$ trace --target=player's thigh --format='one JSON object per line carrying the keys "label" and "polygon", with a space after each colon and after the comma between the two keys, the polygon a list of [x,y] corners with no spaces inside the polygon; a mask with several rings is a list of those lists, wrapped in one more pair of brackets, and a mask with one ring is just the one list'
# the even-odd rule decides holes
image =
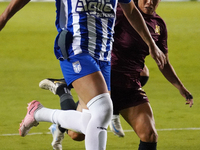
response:
{"label": "player's thigh", "polygon": [[80,98],[80,102],[81,100],[86,104],[93,98],[98,95],[100,94],[107,93],[108,91],[105,81],[100,71],[90,74],[85,76],[74,81],[72,84],[75,90],[81,99]]}
{"label": "player's thigh", "polygon": [[76,109],[76,110],[82,112],[83,109],[88,109],[86,104],[82,101],[80,97],[78,95],[79,101],[78,105]]}
{"label": "player's thigh", "polygon": [[157,142],[157,133],[155,127],[155,123],[152,110],[150,105],[149,102],[147,102],[136,106],[127,108],[120,111],[120,113],[123,117],[129,124],[134,130],[140,139],[145,142]]}

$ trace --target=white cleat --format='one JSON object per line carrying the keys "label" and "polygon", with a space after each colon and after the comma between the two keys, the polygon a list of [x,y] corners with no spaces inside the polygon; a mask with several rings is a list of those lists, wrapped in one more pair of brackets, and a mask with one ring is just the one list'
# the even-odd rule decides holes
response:
{"label": "white cleat", "polygon": [[65,78],[61,79],[54,79],[48,78],[43,80],[39,83],[39,87],[43,89],[49,90],[54,94],[56,95],[57,93],[56,92],[58,87],[63,84],[66,84],[65,80],[63,79]]}
{"label": "white cleat", "polygon": [[51,144],[54,150],[62,150],[62,141],[64,138],[64,133],[63,133],[58,129],[58,125],[54,124],[52,124],[49,128],[50,132],[52,133],[53,139],[52,143]]}
{"label": "white cleat", "polygon": [[116,135],[119,137],[124,137],[125,135],[125,134],[122,128],[119,115],[113,115],[111,122],[109,126],[110,126],[110,130]]}

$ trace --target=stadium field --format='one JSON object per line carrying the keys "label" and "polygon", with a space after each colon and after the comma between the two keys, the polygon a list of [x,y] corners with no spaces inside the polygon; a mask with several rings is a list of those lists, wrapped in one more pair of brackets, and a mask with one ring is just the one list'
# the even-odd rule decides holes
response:
{"label": "stadium field", "polygon": [[[55,14],[55,4],[51,2],[31,2],[11,19],[6,26],[0,33],[0,103],[0,150],[47,150],[52,149],[51,144],[52,137],[49,133],[48,127],[52,124],[48,123],[42,123],[36,128],[34,127],[26,137],[19,137],[18,132],[19,124],[26,114],[27,103],[35,99],[40,101],[45,107],[60,109],[58,97],[48,91],[42,90],[38,87],[38,83],[43,79],[48,77],[61,78],[62,76],[60,69],[59,64],[54,55],[53,49],[54,39],[57,33],[54,26]],[[169,33],[169,55],[170,61],[182,81],[189,91],[193,94],[194,100],[194,106],[191,108],[185,105],[185,100],[180,95],[177,89],[168,83],[159,71],[155,63],[150,56],[146,58],[146,64],[149,68],[150,72],[150,80],[144,88],[149,98],[154,114],[159,136],[158,143],[158,150],[200,150],[200,91],[200,41],[200,2],[161,2],[157,12],[166,22]],[[137,150],[139,139],[124,120],[120,119],[126,134],[124,138],[119,138],[108,131],[107,150]],[[66,135],[63,145],[63,150],[84,150],[84,142],[77,142],[73,141]],[[0,12],[1,14],[8,4],[8,2],[0,2]],[[72,90],[75,100],[77,100],[77,95]]]}

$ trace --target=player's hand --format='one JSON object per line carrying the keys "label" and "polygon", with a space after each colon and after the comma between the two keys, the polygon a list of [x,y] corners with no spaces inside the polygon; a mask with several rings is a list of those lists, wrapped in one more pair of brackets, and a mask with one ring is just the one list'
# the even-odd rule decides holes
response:
{"label": "player's hand", "polygon": [[184,88],[180,90],[181,95],[186,99],[186,103],[185,104],[190,106],[191,108],[194,103],[193,100],[193,96],[192,95],[187,89]]}
{"label": "player's hand", "polygon": [[150,47],[149,51],[151,56],[156,62],[160,69],[163,69],[165,64],[167,63],[166,57],[164,53],[154,44],[152,47]]}
{"label": "player's hand", "polygon": [[186,97],[186,105],[189,105],[191,108],[194,102],[193,101],[193,96],[190,94],[189,93]]}

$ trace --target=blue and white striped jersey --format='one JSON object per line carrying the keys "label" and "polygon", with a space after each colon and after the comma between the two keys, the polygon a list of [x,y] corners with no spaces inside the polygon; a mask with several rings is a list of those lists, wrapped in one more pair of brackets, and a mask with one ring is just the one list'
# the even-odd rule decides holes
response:
{"label": "blue and white striped jersey", "polygon": [[[56,8],[57,6],[56,14],[57,12],[56,21],[56,26],[59,33],[63,30],[68,30],[72,35],[73,40],[68,50],[69,58],[77,54],[84,53],[89,53],[93,57],[100,60],[106,61],[110,61],[113,39],[114,27],[115,23],[116,9],[118,0],[56,0]],[[61,52],[57,49],[55,49],[55,54],[57,58],[62,57]],[[129,0],[119,0],[119,2],[128,3],[131,1]]]}

